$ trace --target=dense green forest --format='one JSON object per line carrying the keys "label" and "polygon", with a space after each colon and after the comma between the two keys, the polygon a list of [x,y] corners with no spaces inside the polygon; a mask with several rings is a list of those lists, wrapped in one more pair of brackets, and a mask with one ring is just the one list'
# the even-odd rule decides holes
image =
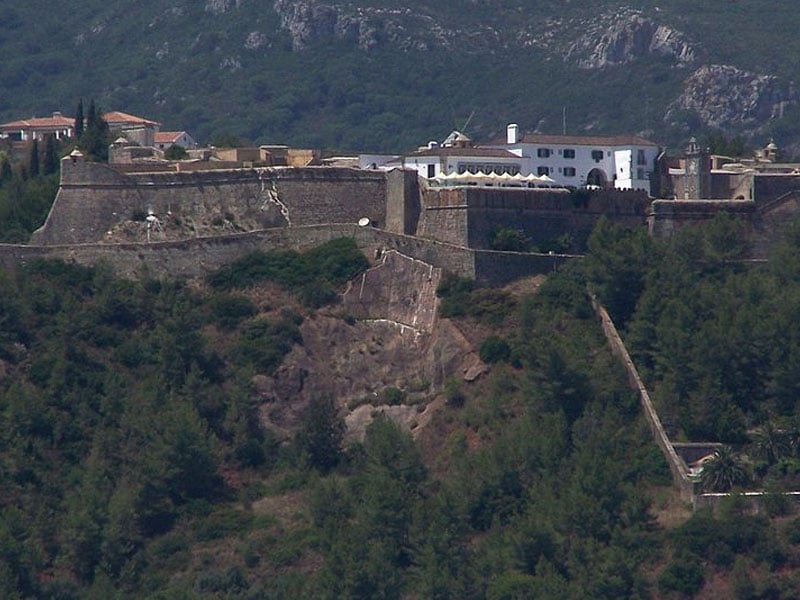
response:
{"label": "dense green forest", "polygon": [[[666,465],[651,438],[622,370],[608,351],[585,291],[588,282],[602,295],[628,333],[642,330],[650,286],[667,279],[658,273],[679,248],[698,252],[671,268],[702,287],[731,286],[736,278],[779,278],[775,292],[796,287],[793,263],[754,268],[729,263],[740,252],[727,235],[736,223],[723,219],[662,247],[635,233],[601,223],[593,237],[593,255],[548,279],[534,295],[513,296],[502,290],[477,290],[467,281],[447,278],[440,288],[443,309],[465,327],[489,328],[480,354],[494,365],[489,376],[472,385],[452,378],[441,392],[445,403],[417,441],[384,417],[374,420],[362,442],[343,446],[343,425],[335,398],[320,396],[308,406],[295,437],[281,443],[261,426],[250,383],[255,373],[271,375],[294,345],[304,343],[298,326],[318,307],[336,300],[335,290],[367,264],[350,241],[340,240],[304,256],[289,252],[251,255],[194,285],[164,280],[120,280],[104,265],[88,268],[55,261],[35,262],[3,275],[0,281],[0,595],[6,598],[538,598],[610,598],[689,597],[708,586],[723,586],[735,598],[795,598],[800,587],[800,521],[785,502],[773,501],[768,515],[750,516],[734,496],[716,516],[702,511],[689,518],[674,498]],[[635,344],[648,376],[668,380],[669,346]],[[261,279],[301,291],[295,305],[253,299],[247,291]],[[791,408],[767,401],[761,411],[787,416]],[[744,304],[767,298],[761,292],[731,294]],[[686,327],[680,336],[688,346],[694,330]],[[673,302],[690,297],[684,284]]]}

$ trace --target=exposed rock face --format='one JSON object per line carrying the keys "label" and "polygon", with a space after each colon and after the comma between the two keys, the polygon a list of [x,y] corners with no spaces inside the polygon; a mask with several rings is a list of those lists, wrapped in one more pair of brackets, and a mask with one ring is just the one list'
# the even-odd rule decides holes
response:
{"label": "exposed rock face", "polygon": [[367,49],[375,43],[375,29],[368,24],[365,19],[345,14],[335,6],[321,3],[315,0],[275,0],[274,8],[280,17],[282,27],[288,31],[292,39],[292,43],[295,50],[300,50],[312,44],[337,39],[343,39],[357,42],[360,47]]}
{"label": "exposed rock face", "polygon": [[205,11],[217,15],[225,13],[234,8],[238,8],[241,0],[206,0],[205,7]]}
{"label": "exposed rock face", "polygon": [[671,104],[665,118],[668,123],[675,118],[677,111],[692,111],[704,125],[717,128],[734,127],[748,127],[761,124],[769,119],[782,116],[785,106],[798,102],[798,95],[792,84],[785,82],[774,76],[747,72],[730,65],[706,65],[698,69],[685,80],[683,92],[678,99]]}
{"label": "exposed rock face", "polygon": [[406,391],[409,399],[429,400],[450,375],[464,376],[484,367],[472,345],[452,322],[436,318],[437,299],[435,292],[442,270],[391,251],[380,264],[355,281],[345,294],[341,305],[346,313],[359,319],[350,323],[340,318],[318,314],[305,320],[300,327],[304,344],[294,347],[273,377],[257,376],[253,382],[256,396],[261,405],[261,421],[280,437],[288,437],[296,428],[300,417],[311,398],[324,394],[332,394],[347,420],[352,435],[359,437],[375,412],[384,412],[413,429],[423,423],[424,405],[386,406],[383,393],[390,386]]}
{"label": "exposed rock face", "polygon": [[584,35],[580,36],[568,49],[566,59],[574,62],[581,68],[593,69],[630,63],[640,58],[656,56],[668,58],[678,65],[692,63],[696,57],[696,51],[681,32],[659,24],[643,16],[637,11],[627,10],[620,13],[603,17],[591,25]]}
{"label": "exposed rock face", "polygon": [[390,44],[402,51],[421,50],[458,46],[459,51],[468,53],[491,47],[499,42],[501,36],[499,30],[483,23],[467,30],[450,28],[428,14],[413,11],[409,8],[356,8],[321,2],[317,0],[274,0],[274,9],[280,18],[282,28],[290,34],[294,50],[301,50],[313,45],[335,40],[347,41],[365,52],[380,44]]}

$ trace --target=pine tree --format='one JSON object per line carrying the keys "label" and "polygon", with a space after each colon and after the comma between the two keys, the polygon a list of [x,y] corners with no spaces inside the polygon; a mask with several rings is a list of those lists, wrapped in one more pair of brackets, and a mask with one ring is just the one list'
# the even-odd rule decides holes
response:
{"label": "pine tree", "polygon": [[40,173],[39,148],[38,140],[34,139],[30,149],[29,166],[29,175],[32,177],[37,177]]}
{"label": "pine tree", "polygon": [[75,131],[75,138],[79,140],[82,136],[84,131],[84,116],[83,103],[82,98],[79,101],[76,112],[74,131]]}

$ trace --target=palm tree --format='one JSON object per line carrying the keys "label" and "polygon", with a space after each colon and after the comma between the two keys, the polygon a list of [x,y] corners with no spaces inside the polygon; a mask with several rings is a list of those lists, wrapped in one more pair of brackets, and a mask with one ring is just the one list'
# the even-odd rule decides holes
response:
{"label": "palm tree", "polygon": [[754,441],[757,452],[761,458],[765,462],[770,466],[775,464],[781,459],[790,455],[792,450],[790,445],[789,436],[783,431],[776,428],[771,422],[767,421],[754,435]]}
{"label": "palm tree", "polygon": [[743,462],[730,446],[719,446],[715,452],[713,458],[704,463],[701,475],[701,481],[704,488],[716,492],[726,492],[735,487],[746,485],[750,480],[750,476]]}

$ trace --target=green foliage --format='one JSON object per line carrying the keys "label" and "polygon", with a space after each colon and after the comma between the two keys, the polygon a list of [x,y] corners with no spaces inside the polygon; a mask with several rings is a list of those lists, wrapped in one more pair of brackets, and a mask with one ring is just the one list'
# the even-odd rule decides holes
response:
{"label": "green foliage", "polygon": [[251,300],[245,296],[221,293],[216,295],[212,300],[211,305],[214,316],[218,324],[225,329],[234,329],[244,320],[257,314],[257,308]]}
{"label": "green foliage", "polygon": [[189,156],[185,148],[177,144],[174,144],[164,152],[164,158],[168,160],[174,160],[172,161],[183,160]]}
{"label": "green foliage", "polygon": [[526,252],[530,250],[532,244],[530,239],[526,236],[522,230],[498,226],[492,231],[489,242],[489,247],[493,250],[503,251]]}
{"label": "green foliage", "polygon": [[669,564],[659,576],[658,581],[659,591],[663,593],[675,592],[686,598],[693,597],[701,588],[705,579],[699,557],[691,555],[681,555],[669,563]]}
{"label": "green foliage", "polygon": [[385,389],[383,393],[383,399],[385,403],[391,406],[394,406],[402,404],[404,400],[406,395],[404,391],[395,387],[390,387]]}
{"label": "green foliage", "polygon": [[482,361],[489,363],[505,362],[509,360],[511,356],[511,348],[508,342],[500,336],[493,335],[486,338],[482,343],[479,350],[479,355]]}
{"label": "green foliage", "polygon": [[86,124],[83,133],[78,141],[78,146],[81,150],[88,160],[99,162],[108,162],[108,147],[112,140],[107,122],[102,117],[102,112],[96,107],[94,99],[91,99],[86,119]]}
{"label": "green foliage", "polygon": [[7,243],[23,243],[27,242],[32,232],[43,224],[55,198],[58,188],[58,175],[44,175],[27,179],[14,175],[0,177],[0,241]]}
{"label": "green foliage", "polygon": [[242,258],[212,274],[208,278],[209,284],[219,290],[226,290],[246,288],[260,281],[273,281],[289,289],[300,290],[300,297],[308,307],[318,307],[328,303],[335,299],[333,287],[342,285],[368,267],[367,261],[351,238],[340,238],[326,243],[302,254],[293,251],[255,252]]}
{"label": "green foliage", "polygon": [[339,414],[333,399],[327,396],[320,396],[312,399],[304,413],[302,430],[298,435],[298,443],[307,456],[310,466],[324,473],[329,471],[339,463],[342,451],[342,445],[345,429],[343,420]]}
{"label": "green foliage", "polygon": [[739,458],[729,446],[722,446],[717,449],[711,459],[704,463],[701,478],[704,489],[716,492],[727,492],[734,488],[747,485],[751,479],[746,467]]}
{"label": "green foliage", "polygon": [[470,279],[460,277],[452,274],[447,274],[440,282],[436,291],[437,295],[441,300],[439,310],[439,314],[444,317],[455,317],[467,315],[467,304],[469,300],[470,294],[474,288],[474,281]]}
{"label": "green foliage", "polygon": [[457,408],[462,407],[466,399],[465,395],[461,387],[461,382],[455,377],[449,377],[445,383],[444,391],[447,404],[452,407]]}
{"label": "green foliage", "polygon": [[303,343],[296,321],[290,317],[282,317],[278,322],[263,317],[251,321],[242,326],[239,338],[233,350],[233,356],[236,363],[240,366],[251,366],[258,370],[271,374],[280,364],[283,358],[291,349],[294,344]]}

